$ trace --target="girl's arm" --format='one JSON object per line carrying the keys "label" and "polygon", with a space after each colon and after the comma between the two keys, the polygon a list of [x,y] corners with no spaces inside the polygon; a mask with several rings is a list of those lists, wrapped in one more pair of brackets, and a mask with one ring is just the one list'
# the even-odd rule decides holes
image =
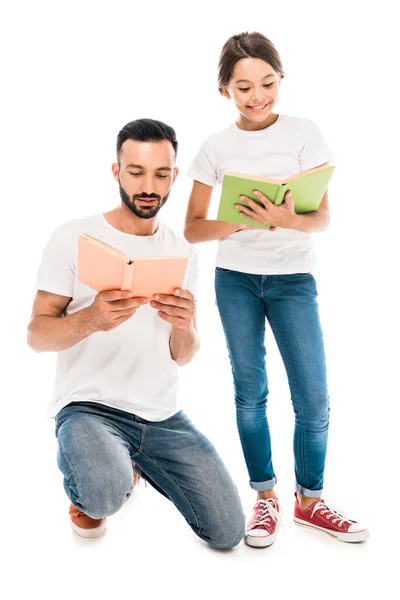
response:
{"label": "girl's arm", "polygon": [[328,226],[330,222],[329,206],[328,201],[328,191],[326,191],[317,210],[313,212],[302,214],[295,214],[292,228],[304,232],[319,232],[325,230]]}
{"label": "girl's arm", "polygon": [[184,231],[185,238],[191,243],[195,243],[221,239],[230,235],[242,229],[248,228],[248,226],[207,219],[213,188],[213,187],[194,180],[187,210]]}

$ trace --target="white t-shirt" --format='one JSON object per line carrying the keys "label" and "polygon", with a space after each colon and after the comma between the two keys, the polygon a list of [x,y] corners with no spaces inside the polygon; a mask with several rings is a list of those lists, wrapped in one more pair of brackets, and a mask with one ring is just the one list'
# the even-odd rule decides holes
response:
{"label": "white t-shirt", "polygon": [[[282,180],[301,171],[307,170],[331,161],[333,157],[319,129],[311,120],[280,114],[276,122],[263,130],[247,131],[238,128],[235,123],[226,129],[208,137],[201,147],[188,171],[188,176],[202,183],[212,186],[221,185],[225,174],[229,172],[237,172],[267,177]],[[216,262],[216,266],[252,274],[283,274],[312,271],[315,261],[311,233],[280,228],[273,232],[260,229],[247,229],[239,231],[220,240]]]}
{"label": "white t-shirt", "polygon": [[[94,401],[132,413],[151,421],[160,421],[170,417],[180,409],[177,396],[178,374],[176,365],[170,354],[169,342],[172,326],[159,317],[156,310],[147,304],[140,307],[132,317],[112,330],[96,332],[69,348],[57,353],[57,366],[53,397],[48,407],[48,416],[53,417],[70,401]],[[92,304],[97,292],[77,280],[77,250],[79,233],[85,232],[115,247],[129,256],[183,255],[189,257],[183,288],[196,294],[198,275],[198,261],[197,250],[184,239],[183,235],[177,234],[165,222],[160,222],[157,230],[152,236],[139,236],[121,232],[108,223],[103,214],[99,213],[88,217],[71,221],[60,226],[53,233],[44,249],[35,288],[73,298],[65,310],[68,315]]]}

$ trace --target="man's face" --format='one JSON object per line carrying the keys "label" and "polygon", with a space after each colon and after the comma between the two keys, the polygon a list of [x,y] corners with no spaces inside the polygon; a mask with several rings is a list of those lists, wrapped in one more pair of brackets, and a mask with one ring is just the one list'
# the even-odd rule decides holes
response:
{"label": "man's face", "polygon": [[122,145],[119,158],[119,164],[113,164],[112,169],[115,178],[119,184],[121,199],[130,210],[139,218],[149,219],[154,217],[167,200],[172,185],[178,173],[178,169],[174,167],[175,161],[175,152],[171,143],[167,139],[159,142],[144,142],[128,140]]}

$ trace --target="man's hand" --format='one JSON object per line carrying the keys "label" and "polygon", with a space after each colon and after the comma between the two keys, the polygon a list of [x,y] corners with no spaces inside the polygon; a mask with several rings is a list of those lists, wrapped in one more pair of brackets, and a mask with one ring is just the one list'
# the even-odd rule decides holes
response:
{"label": "man's hand", "polygon": [[180,289],[180,288],[175,291],[174,295],[158,294],[154,296],[154,300],[150,303],[152,307],[158,310],[158,315],[164,320],[170,323],[178,329],[190,329],[191,326],[194,320],[195,312],[195,303],[193,294],[188,290]]}
{"label": "man's hand", "polygon": [[93,329],[94,332],[99,331],[107,331],[112,330],[135,314],[139,307],[149,302],[149,298],[137,297],[132,297],[132,293],[128,291],[113,290],[98,293],[93,302],[86,310],[86,324]]}
{"label": "man's hand", "polygon": [[248,207],[237,204],[235,206],[241,214],[247,217],[258,221],[262,223],[271,225],[269,231],[273,231],[278,227],[290,229],[295,229],[295,224],[296,214],[294,210],[294,202],[290,191],[286,192],[284,201],[281,205],[277,206],[256,189],[253,194],[262,202],[262,206],[258,205],[254,200],[246,196],[240,196],[241,200],[245,201]]}

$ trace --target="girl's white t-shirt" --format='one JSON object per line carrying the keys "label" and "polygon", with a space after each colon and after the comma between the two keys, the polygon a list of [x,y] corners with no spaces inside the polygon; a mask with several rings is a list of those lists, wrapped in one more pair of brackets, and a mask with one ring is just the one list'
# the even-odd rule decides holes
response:
{"label": "girl's white t-shirt", "polygon": [[[222,131],[209,136],[202,145],[188,171],[188,176],[200,182],[213,187],[221,185],[225,174],[232,172],[268,177],[281,180],[298,173],[332,161],[333,157],[325,140],[319,129],[312,120],[280,114],[274,124],[262,130],[254,131],[244,131],[234,124]],[[252,274],[280,274],[313,272],[315,259],[312,241],[312,234],[295,230],[278,228],[273,232],[261,229],[245,229],[232,234],[220,240],[215,266]]]}
{"label": "girl's white t-shirt", "polygon": [[[170,352],[169,342],[172,326],[158,316],[157,311],[147,304],[140,307],[132,317],[112,330],[96,332],[67,349],[57,352],[57,365],[53,396],[48,406],[48,417],[54,417],[64,406],[73,401],[93,401],[135,414],[150,421],[160,421],[168,418],[180,410],[178,395],[178,371]],[[132,258],[136,256],[189,256],[183,287],[196,295],[198,280],[198,258],[197,249],[186,241],[182,234],[177,233],[164,222],[159,221],[159,227],[153,235],[145,236],[133,235],[119,231],[108,222],[102,212],[85,218],[73,220],[58,227],[50,237],[43,251],[37,274],[36,289],[70,297],[65,314],[70,315],[92,304],[97,293],[77,279],[77,256],[79,235],[85,232],[120,250]]]}

